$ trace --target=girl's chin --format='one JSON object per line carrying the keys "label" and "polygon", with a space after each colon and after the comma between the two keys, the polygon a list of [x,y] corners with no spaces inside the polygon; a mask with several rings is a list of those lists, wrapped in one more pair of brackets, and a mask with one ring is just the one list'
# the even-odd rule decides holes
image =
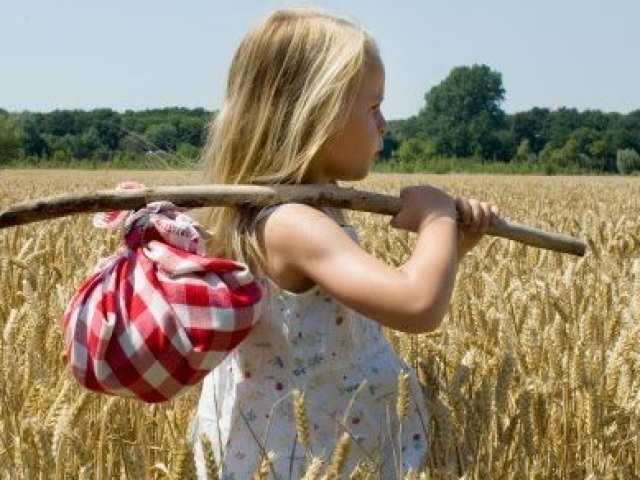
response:
{"label": "girl's chin", "polygon": [[365,179],[368,176],[370,169],[368,168],[358,172],[354,172],[353,176],[348,180],[353,181],[357,181]]}

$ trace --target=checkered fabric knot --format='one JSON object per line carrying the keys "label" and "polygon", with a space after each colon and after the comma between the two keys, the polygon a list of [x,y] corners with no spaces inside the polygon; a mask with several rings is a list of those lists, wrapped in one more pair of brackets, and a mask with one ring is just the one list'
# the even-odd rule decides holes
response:
{"label": "checkered fabric knot", "polygon": [[[227,259],[207,257],[205,253],[206,230],[170,202],[154,202],[135,212],[108,212],[96,214],[93,219],[94,226],[101,228],[122,227],[125,247],[114,255],[99,262],[95,270],[81,285],[69,303],[62,320],[66,357],[73,375],[85,387],[96,392],[135,398],[152,403],[169,400],[185,392],[200,381],[223,360],[225,356],[247,336],[259,318],[262,291],[246,265]],[[145,188],[129,181],[119,188]]]}

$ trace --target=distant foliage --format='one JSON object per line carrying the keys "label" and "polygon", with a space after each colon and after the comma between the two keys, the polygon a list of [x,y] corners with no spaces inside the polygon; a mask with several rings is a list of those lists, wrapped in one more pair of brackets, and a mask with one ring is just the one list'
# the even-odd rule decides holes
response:
{"label": "distant foliage", "polygon": [[171,163],[184,162],[187,154],[192,163],[198,156],[206,138],[206,127],[213,114],[202,109],[168,108],[155,110],[116,112],[109,109],[98,109],[90,111],[74,110],[58,110],[47,113],[24,112],[20,113],[5,113],[0,116],[0,164],[39,165],[48,166],[69,165],[75,162],[113,164],[134,166],[148,164],[155,168],[160,166],[159,161]]}
{"label": "distant foliage", "polygon": [[[484,64],[454,67],[445,79],[425,93],[423,106],[416,106],[417,114],[404,119],[390,121],[384,136],[383,148],[376,168],[383,171],[422,172],[442,173],[456,171],[479,172],[562,174],[628,174],[640,171],[632,152],[640,152],[640,109],[625,114],[563,107],[555,110],[538,107],[512,114],[505,113],[501,106],[506,94],[501,73]],[[109,109],[83,110],[58,110],[46,113],[25,112],[15,113],[0,110],[0,165],[63,167],[80,166],[134,168],[187,167],[195,165],[205,142],[207,128],[215,113],[204,110],[177,107],[120,113]]]}
{"label": "distant foliage", "polygon": [[[451,165],[450,171],[477,171],[476,166],[485,171],[547,173],[630,173],[624,160],[618,163],[618,152],[631,149],[640,152],[640,109],[627,114],[607,113],[596,110],[579,111],[573,108],[550,109],[535,107],[530,110],[507,115],[500,106],[505,94],[501,74],[484,65],[455,67],[444,80],[425,94],[425,104],[418,114],[409,118],[389,122],[388,141],[395,140],[397,147],[390,155],[386,151],[378,168],[387,171],[401,170],[434,172]],[[425,145],[430,146],[422,152],[418,152]],[[466,160],[452,162],[452,158]]]}
{"label": "distant foliage", "polygon": [[640,172],[640,155],[636,150],[632,149],[625,149],[621,150],[618,150],[617,154],[616,163],[619,172],[625,174]]}
{"label": "distant foliage", "polygon": [[24,131],[18,118],[0,110],[0,166],[9,163],[15,158],[19,157],[23,154],[24,138]]}
{"label": "distant foliage", "polygon": [[443,156],[466,157],[475,155],[484,158],[509,159],[509,152],[504,152],[499,137],[500,132],[506,128],[506,116],[500,106],[505,94],[501,74],[484,65],[475,65],[471,67],[457,67],[452,70],[448,77],[429,91],[425,96],[425,106],[418,115],[422,120],[423,128],[420,134],[433,142],[435,153]]}

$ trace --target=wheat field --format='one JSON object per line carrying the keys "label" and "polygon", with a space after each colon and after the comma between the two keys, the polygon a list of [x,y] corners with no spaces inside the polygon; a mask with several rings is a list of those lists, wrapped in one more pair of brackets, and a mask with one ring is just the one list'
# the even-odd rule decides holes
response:
{"label": "wheat field", "polygon": [[[639,219],[640,179],[615,177],[556,177],[387,175],[373,174],[358,187],[396,194],[404,184],[432,183],[454,194],[491,200],[510,220],[580,237],[590,245],[583,258],[533,248],[489,236],[461,263],[453,302],[441,329],[431,334],[412,336],[387,331],[394,346],[418,371],[431,416],[432,448],[423,472],[414,474],[415,479],[520,479],[524,478],[623,479],[640,477],[640,323],[640,223]],[[61,357],[62,341],[59,323],[67,301],[98,260],[119,248],[118,237],[92,228],[87,215],[0,230],[0,477],[14,479],[187,479],[193,476],[189,430],[198,389],[167,404],[153,405],[86,392],[73,381]],[[149,185],[187,184],[202,181],[197,172],[0,170],[0,208],[30,198],[113,187],[123,180],[136,180]],[[388,228],[388,218],[354,212],[351,216],[366,249],[394,265],[404,261],[411,250],[413,236]],[[340,478],[377,478],[375,472],[340,472]],[[310,464],[309,478],[336,478],[335,472],[316,471]],[[257,471],[256,478],[266,478],[266,472]]]}

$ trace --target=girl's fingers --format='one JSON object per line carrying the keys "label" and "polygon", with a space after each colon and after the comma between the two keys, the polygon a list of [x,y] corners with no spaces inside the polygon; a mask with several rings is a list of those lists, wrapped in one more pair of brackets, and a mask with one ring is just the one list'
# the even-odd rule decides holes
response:
{"label": "girl's fingers", "polygon": [[479,227],[481,231],[486,232],[492,220],[493,216],[491,209],[491,205],[486,202],[481,202],[482,213],[483,211],[482,219],[480,227]]}
{"label": "girl's fingers", "polygon": [[495,217],[499,214],[498,208],[488,202],[482,202],[474,199],[456,198],[456,205],[461,225],[472,231],[485,232]]}
{"label": "girl's fingers", "polygon": [[468,200],[463,198],[458,197],[455,199],[455,203],[460,223],[465,226],[468,226],[471,222],[473,217],[473,213],[470,205]]}
{"label": "girl's fingers", "polygon": [[476,200],[470,200],[470,203],[473,214],[473,217],[470,226],[473,231],[481,231],[485,222],[487,216],[485,210],[483,203]]}
{"label": "girl's fingers", "polygon": [[485,208],[486,224],[483,225],[483,231],[486,231],[491,224],[494,220],[496,218],[499,216],[499,210],[495,205],[488,203],[484,202],[486,203]]}

